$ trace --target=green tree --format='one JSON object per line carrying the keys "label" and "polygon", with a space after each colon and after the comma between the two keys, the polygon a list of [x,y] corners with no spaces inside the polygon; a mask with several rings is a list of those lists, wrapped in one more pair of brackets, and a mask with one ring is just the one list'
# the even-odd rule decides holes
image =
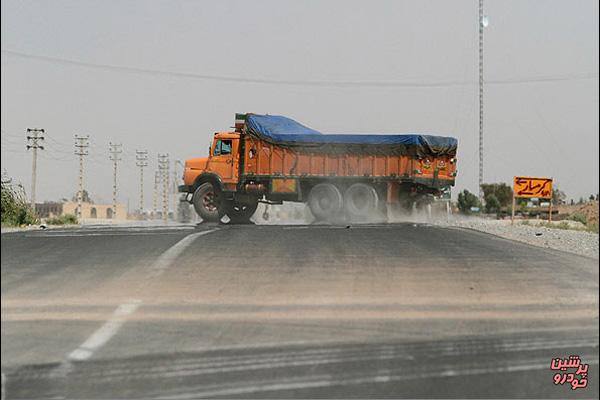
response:
{"label": "green tree", "polygon": [[500,207],[501,207],[500,203],[498,199],[495,194],[491,194],[487,197],[485,207],[486,213],[496,213],[500,211]]}
{"label": "green tree", "polygon": [[460,211],[465,214],[471,214],[471,208],[476,207],[480,208],[481,206],[480,202],[477,196],[471,193],[466,189],[459,193],[457,201],[457,205]]}
{"label": "green tree", "polygon": [[495,201],[499,204],[498,209],[502,207],[507,207],[511,205],[513,192],[511,187],[504,183],[491,183],[487,184],[482,184],[481,188],[484,194],[484,198],[486,205],[489,201],[490,196],[495,196]]}
{"label": "green tree", "polygon": [[38,222],[38,218],[27,201],[23,190],[20,185],[13,185],[11,181],[3,176],[2,178],[1,191],[1,219],[2,225],[15,226],[34,224]]}
{"label": "green tree", "polygon": [[566,196],[566,194],[562,191],[557,188],[553,188],[552,193],[552,200],[554,204],[565,204]]}

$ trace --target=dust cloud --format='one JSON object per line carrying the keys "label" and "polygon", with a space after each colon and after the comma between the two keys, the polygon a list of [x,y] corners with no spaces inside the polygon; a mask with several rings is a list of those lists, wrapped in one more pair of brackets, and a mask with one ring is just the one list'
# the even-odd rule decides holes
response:
{"label": "dust cloud", "polygon": [[317,221],[306,204],[302,203],[285,202],[281,205],[269,205],[261,203],[252,218],[253,222],[258,225],[302,225],[319,224],[342,225],[395,223],[407,222],[412,223],[448,223],[455,220],[457,216],[453,214],[451,209],[447,208],[446,202],[435,202],[430,205],[410,210],[405,210],[389,207],[385,211],[381,210],[377,210],[357,220],[350,220],[344,217],[334,218],[330,221]]}

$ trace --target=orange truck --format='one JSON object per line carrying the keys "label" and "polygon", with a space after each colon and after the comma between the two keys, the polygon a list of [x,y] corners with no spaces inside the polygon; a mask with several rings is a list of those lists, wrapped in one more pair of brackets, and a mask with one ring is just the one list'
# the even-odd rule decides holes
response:
{"label": "orange truck", "polygon": [[204,221],[220,221],[226,214],[233,223],[248,222],[260,203],[281,204],[285,201],[307,203],[316,220],[352,222],[368,221],[375,217],[386,217],[388,208],[413,208],[447,192],[455,183],[457,139],[449,137],[415,134],[324,134],[283,116],[248,114],[236,114],[235,131],[215,132],[208,157],[190,159],[185,162],[183,182],[179,189]]}

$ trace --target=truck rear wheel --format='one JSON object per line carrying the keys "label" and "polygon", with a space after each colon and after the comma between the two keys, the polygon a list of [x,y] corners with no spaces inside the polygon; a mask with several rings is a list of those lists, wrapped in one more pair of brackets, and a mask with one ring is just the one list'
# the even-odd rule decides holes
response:
{"label": "truck rear wheel", "polygon": [[374,188],[368,184],[360,183],[355,183],[346,190],[344,194],[344,208],[349,218],[354,221],[364,222],[373,219],[379,218],[380,216],[379,207],[379,196]]}
{"label": "truck rear wheel", "polygon": [[218,194],[212,183],[207,182],[200,185],[193,194],[192,201],[195,210],[200,217],[206,222],[218,222],[224,214],[222,203],[219,198]]}
{"label": "truck rear wheel", "polygon": [[231,202],[227,204],[226,209],[226,214],[231,219],[231,223],[238,224],[249,223],[250,219],[255,212],[258,206],[258,201],[251,203],[243,203]]}
{"label": "truck rear wheel", "polygon": [[311,189],[308,200],[309,207],[312,213],[317,220],[326,220],[333,221],[339,214],[343,207],[343,197],[339,189],[334,185],[330,183],[321,183],[316,185]]}

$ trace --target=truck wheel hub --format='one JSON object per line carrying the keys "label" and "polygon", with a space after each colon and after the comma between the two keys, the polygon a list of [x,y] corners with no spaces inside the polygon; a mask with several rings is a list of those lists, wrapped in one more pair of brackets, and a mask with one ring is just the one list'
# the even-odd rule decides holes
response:
{"label": "truck wheel hub", "polygon": [[209,192],[204,195],[203,200],[203,204],[206,209],[210,211],[213,211],[217,209],[217,207],[215,203],[215,197],[213,192]]}

